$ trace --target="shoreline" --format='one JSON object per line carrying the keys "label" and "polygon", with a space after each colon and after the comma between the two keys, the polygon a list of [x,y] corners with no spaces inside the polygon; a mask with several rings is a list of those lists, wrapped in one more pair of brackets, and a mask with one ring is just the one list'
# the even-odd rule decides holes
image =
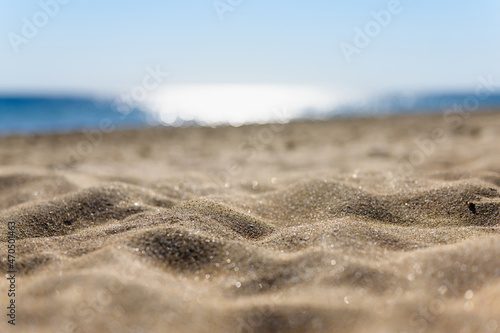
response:
{"label": "shoreline", "polygon": [[[364,121],[390,119],[398,119],[427,117],[442,117],[446,114],[441,110],[429,110],[421,111],[413,110],[415,111],[394,112],[384,114],[382,113],[365,113],[339,114],[334,116],[330,116],[311,118],[294,118],[281,122],[253,123],[246,123],[236,126],[230,124],[200,125],[194,122],[184,121],[185,125],[174,126],[157,124],[157,125],[140,124],[135,125],[122,125],[118,127],[114,126],[112,132],[156,130],[163,130],[193,128],[235,128],[270,125],[277,124],[337,122],[340,121],[355,121],[359,120]],[[97,127],[87,127],[89,128],[64,129],[52,131],[32,132],[22,132],[4,133],[0,132],[0,139],[14,137],[35,137],[57,135],[70,135],[93,130]],[[498,108],[483,108],[477,111],[461,112],[471,115],[482,115],[500,112]],[[449,108],[450,115],[460,115],[460,112],[453,112]],[[109,121],[105,116],[102,120]]]}

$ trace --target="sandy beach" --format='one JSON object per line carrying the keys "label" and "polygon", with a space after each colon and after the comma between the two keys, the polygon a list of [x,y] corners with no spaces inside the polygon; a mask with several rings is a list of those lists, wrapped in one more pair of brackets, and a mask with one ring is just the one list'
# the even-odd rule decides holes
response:
{"label": "sandy beach", "polygon": [[[99,130],[64,134],[0,137],[0,177],[1,265],[6,275],[15,263],[15,296],[7,296],[13,281],[3,278],[0,283],[1,332],[372,332],[500,332],[500,113],[490,113],[405,116],[211,128],[158,128],[138,130],[117,130],[105,121]],[[15,326],[8,323],[11,300],[15,299]],[[8,248],[15,244],[15,261],[9,262]]]}

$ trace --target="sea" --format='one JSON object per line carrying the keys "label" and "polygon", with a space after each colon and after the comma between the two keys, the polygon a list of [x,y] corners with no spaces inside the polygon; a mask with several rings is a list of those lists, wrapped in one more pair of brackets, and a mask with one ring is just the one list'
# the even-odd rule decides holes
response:
{"label": "sea", "polygon": [[[0,135],[24,135],[78,131],[112,124],[113,128],[144,128],[156,126],[176,127],[183,126],[198,126],[239,125],[256,122],[261,123],[277,121],[270,114],[266,119],[266,113],[261,113],[257,122],[252,116],[252,110],[247,110],[247,114],[240,114],[236,123],[219,116],[215,121],[211,122],[209,114],[192,112],[188,114],[182,112],[165,114],[159,109],[137,103],[125,107],[112,98],[99,98],[87,96],[19,95],[0,95]],[[478,96],[473,92],[460,92],[461,93],[390,94],[345,100],[321,109],[304,106],[278,120],[282,122],[313,119],[330,119],[352,117],[384,117],[401,114],[452,112],[476,112],[484,110],[500,110],[500,93]],[[239,112],[236,106],[234,113]]]}

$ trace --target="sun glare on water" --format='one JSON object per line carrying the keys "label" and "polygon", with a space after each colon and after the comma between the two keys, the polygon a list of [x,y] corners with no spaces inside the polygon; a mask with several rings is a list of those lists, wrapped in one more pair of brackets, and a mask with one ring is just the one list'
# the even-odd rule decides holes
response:
{"label": "sun glare on water", "polygon": [[339,95],[322,88],[298,86],[268,85],[172,85],[163,87],[152,94],[147,103],[148,109],[152,111],[164,125],[174,125],[180,122],[193,121],[201,125],[209,125],[228,124],[236,126],[246,123],[260,123],[276,121],[283,122],[298,117],[304,110],[313,110],[317,112],[327,111],[339,102]]}

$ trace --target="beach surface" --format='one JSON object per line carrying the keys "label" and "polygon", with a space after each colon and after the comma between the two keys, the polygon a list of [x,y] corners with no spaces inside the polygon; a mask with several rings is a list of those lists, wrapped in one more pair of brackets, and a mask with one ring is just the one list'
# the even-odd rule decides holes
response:
{"label": "beach surface", "polygon": [[[112,124],[104,122],[99,130],[79,133],[0,137],[0,177],[1,265],[4,272],[15,269],[15,280],[0,280],[0,303],[2,310],[0,332],[428,332],[500,332],[500,113],[489,113],[407,116],[373,119],[355,119],[211,128],[159,128],[140,130],[114,130]],[[14,299],[15,326],[8,323],[9,306]],[[9,261],[8,252],[10,244],[15,244],[15,261]],[[7,294],[14,283],[15,297]]]}

